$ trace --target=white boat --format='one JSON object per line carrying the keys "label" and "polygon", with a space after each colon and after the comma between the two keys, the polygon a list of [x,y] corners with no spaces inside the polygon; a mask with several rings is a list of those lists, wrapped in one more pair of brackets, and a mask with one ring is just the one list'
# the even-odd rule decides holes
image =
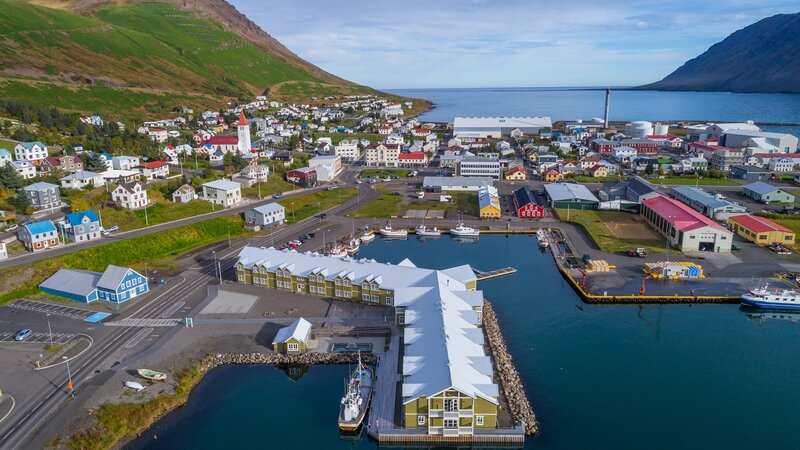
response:
{"label": "white boat", "polygon": [[362,364],[359,353],[358,365],[351,375],[346,387],[345,394],[341,399],[338,423],[340,430],[345,431],[353,431],[357,430],[365,418],[367,409],[372,395],[374,374],[372,370]]}
{"label": "white boat", "polygon": [[546,233],[542,229],[538,229],[536,232],[537,239],[539,247],[545,248],[549,246],[550,245],[549,240]]}
{"label": "white boat", "polygon": [[358,239],[363,243],[367,243],[372,242],[375,238],[375,234],[370,231],[366,231],[360,235]]}
{"label": "white boat", "polygon": [[347,247],[341,246],[335,246],[327,252],[327,256],[337,258],[343,258],[346,256],[348,256]]}
{"label": "white boat", "polygon": [[407,237],[408,233],[407,229],[396,229],[392,228],[391,224],[381,227],[379,231],[382,236],[389,237]]}
{"label": "white boat", "polygon": [[359,251],[360,247],[360,239],[356,238],[350,240],[347,247],[346,248],[346,253],[349,255],[354,255]]}
{"label": "white boat", "polygon": [[435,227],[428,227],[424,225],[420,226],[416,227],[415,232],[416,235],[425,237],[440,236],[442,231]]}
{"label": "white boat", "polygon": [[800,292],[789,289],[776,289],[770,290],[766,284],[763,288],[753,289],[749,291],[741,296],[741,305],[761,309],[790,310],[800,310]]}
{"label": "white boat", "polygon": [[137,391],[141,391],[144,390],[144,386],[141,384],[137,382],[131,381],[127,381],[124,383],[126,388],[129,388]]}
{"label": "white boat", "polygon": [[478,229],[466,226],[462,223],[459,223],[457,227],[450,229],[449,232],[451,235],[463,237],[474,237],[479,235],[479,231]]}

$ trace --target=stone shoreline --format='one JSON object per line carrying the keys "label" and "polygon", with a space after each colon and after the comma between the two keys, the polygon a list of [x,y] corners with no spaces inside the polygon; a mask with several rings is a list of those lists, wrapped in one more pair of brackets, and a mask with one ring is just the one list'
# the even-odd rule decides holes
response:
{"label": "stone shoreline", "polygon": [[[334,352],[316,353],[312,352],[295,355],[288,355],[273,353],[252,352],[254,353],[220,353],[206,356],[199,364],[199,369],[202,374],[221,365],[243,365],[262,364],[281,365],[356,364],[358,360],[358,352]],[[377,363],[377,357],[371,353],[365,353],[360,356],[363,363],[373,365]]]}
{"label": "stone shoreline", "polygon": [[483,309],[483,327],[502,390],[507,400],[511,413],[516,425],[523,424],[526,435],[533,435],[539,432],[539,425],[531,405],[528,399],[519,374],[508,351],[492,306],[489,301],[485,299]]}

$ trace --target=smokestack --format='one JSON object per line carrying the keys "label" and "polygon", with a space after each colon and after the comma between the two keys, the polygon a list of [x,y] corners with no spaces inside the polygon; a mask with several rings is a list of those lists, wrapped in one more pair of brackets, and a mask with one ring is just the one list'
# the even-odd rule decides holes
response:
{"label": "smokestack", "polygon": [[610,98],[611,92],[610,88],[606,88],[605,103],[604,125],[605,126],[603,127],[607,129],[609,126],[609,120]]}

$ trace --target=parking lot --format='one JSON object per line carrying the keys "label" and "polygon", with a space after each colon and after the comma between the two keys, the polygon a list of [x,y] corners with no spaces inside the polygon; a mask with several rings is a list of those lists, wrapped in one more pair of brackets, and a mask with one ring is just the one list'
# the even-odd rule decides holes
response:
{"label": "parking lot", "polygon": [[[22,342],[31,343],[50,343],[50,334],[47,332],[34,332]],[[73,333],[52,333],[52,344],[64,344],[76,335]],[[15,342],[14,338],[17,332],[0,332],[0,342]]]}
{"label": "parking lot", "polygon": [[31,300],[18,300],[8,305],[9,307],[19,309],[57,316],[65,317],[78,320],[83,320],[93,315],[96,311],[68,306],[54,304]]}

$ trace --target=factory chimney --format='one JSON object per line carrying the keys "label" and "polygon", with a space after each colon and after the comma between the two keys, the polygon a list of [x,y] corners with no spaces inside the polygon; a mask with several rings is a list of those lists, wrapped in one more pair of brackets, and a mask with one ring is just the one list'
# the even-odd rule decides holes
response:
{"label": "factory chimney", "polygon": [[609,118],[610,98],[611,92],[610,88],[606,88],[605,103],[605,107],[604,124],[604,128],[608,129],[609,125]]}

